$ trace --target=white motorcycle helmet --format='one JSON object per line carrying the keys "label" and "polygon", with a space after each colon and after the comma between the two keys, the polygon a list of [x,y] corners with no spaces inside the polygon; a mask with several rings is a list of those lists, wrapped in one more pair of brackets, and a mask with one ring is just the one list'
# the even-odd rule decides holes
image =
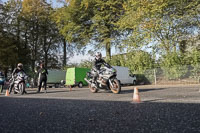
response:
{"label": "white motorcycle helmet", "polygon": [[99,52],[98,51],[95,55],[95,57],[98,61],[99,60],[102,58],[102,54]]}
{"label": "white motorcycle helmet", "polygon": [[23,68],[23,64],[22,63],[18,63],[17,68],[21,70]]}

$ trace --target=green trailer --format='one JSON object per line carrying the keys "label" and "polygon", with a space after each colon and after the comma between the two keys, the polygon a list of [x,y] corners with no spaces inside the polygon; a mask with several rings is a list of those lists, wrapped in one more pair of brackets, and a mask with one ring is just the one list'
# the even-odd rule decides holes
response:
{"label": "green trailer", "polygon": [[90,71],[90,69],[86,68],[80,68],[74,67],[72,68],[68,68],[66,74],[66,86],[79,86],[77,87],[81,88],[85,85],[89,85],[87,83],[84,79],[86,77],[86,73]]}
{"label": "green trailer", "polygon": [[64,70],[50,69],[52,70],[48,70],[47,81],[47,86],[51,87],[54,86],[55,86],[55,88],[59,87],[63,84],[61,83],[64,82],[66,77],[65,78],[66,74],[66,71]]}

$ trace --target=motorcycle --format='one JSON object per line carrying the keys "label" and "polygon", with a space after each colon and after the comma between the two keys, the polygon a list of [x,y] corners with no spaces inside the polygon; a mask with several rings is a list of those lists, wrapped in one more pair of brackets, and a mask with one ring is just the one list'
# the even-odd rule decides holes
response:
{"label": "motorcycle", "polygon": [[[13,78],[15,79],[14,82],[14,86],[13,87],[9,87],[9,93],[13,92],[12,91],[13,88],[14,90],[14,94],[19,93],[22,95],[25,93],[25,89],[26,85],[25,86],[25,81],[27,78],[26,74],[23,72],[19,72],[18,74],[17,72],[16,78]],[[13,79],[12,77],[10,80],[10,83],[13,82]]]}
{"label": "motorcycle", "polygon": [[119,80],[115,77],[117,76],[116,72],[117,71],[113,68],[102,67],[104,68],[100,69],[99,75],[95,83],[92,83],[92,80],[95,72],[94,68],[93,70],[92,68],[90,72],[87,72],[87,75],[85,79],[84,77],[85,81],[89,84],[90,91],[94,93],[98,92],[99,89],[104,89],[111,90],[113,93],[118,94],[121,92],[121,86]]}

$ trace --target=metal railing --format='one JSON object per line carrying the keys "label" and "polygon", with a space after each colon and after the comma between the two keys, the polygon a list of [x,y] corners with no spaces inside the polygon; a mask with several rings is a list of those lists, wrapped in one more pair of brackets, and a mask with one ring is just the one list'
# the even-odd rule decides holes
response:
{"label": "metal railing", "polygon": [[199,84],[200,82],[200,64],[198,65],[194,65],[196,66],[190,65],[184,66],[180,66],[164,67],[156,68],[152,69],[148,69],[143,72],[141,73],[143,74],[137,74],[137,72],[135,72],[138,80],[138,84],[156,84],[154,85],[161,84]]}

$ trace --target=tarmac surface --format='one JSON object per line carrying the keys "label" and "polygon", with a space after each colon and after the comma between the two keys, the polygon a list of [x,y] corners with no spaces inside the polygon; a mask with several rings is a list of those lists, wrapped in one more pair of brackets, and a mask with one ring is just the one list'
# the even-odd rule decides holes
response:
{"label": "tarmac surface", "polygon": [[92,133],[134,133],[148,133],[152,132],[161,133],[200,133],[200,93],[199,91],[200,85],[169,85],[165,86],[159,85],[156,86],[152,85],[150,86],[137,86],[139,89],[139,94],[142,101],[141,103],[137,103],[133,102],[133,88],[136,86],[128,86],[122,87],[122,92],[119,94],[114,94],[109,91],[102,90],[97,93],[91,93],[88,88],[72,88],[71,92],[69,88],[49,88],[47,93],[40,92],[39,94],[35,93],[37,89],[27,89],[28,94],[22,96],[18,94],[12,94],[9,96],[5,96],[5,93],[0,95],[0,133]]}

